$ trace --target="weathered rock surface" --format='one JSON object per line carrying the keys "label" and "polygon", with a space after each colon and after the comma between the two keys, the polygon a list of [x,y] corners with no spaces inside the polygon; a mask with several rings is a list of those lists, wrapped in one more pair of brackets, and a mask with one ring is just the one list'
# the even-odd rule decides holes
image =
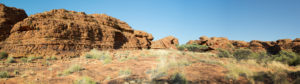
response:
{"label": "weathered rock surface", "polygon": [[193,40],[192,42],[192,40],[187,43],[188,44],[195,43],[199,45],[205,45],[211,48],[211,49],[224,48],[226,49],[231,47],[232,46],[231,41],[224,37],[213,37],[209,38],[205,36],[203,36],[198,39],[200,40]]}
{"label": "weathered rock surface", "polygon": [[196,43],[197,44],[201,45],[205,45],[211,48],[212,49],[218,49],[218,48],[230,50],[232,49],[243,48],[247,48],[252,50],[256,52],[266,51],[270,53],[275,54],[282,50],[293,51],[299,53],[300,53],[300,38],[296,38],[295,40],[287,39],[280,39],[276,41],[265,41],[253,40],[250,42],[241,41],[231,40],[226,39],[228,38],[220,37],[213,37],[209,38],[205,36],[203,36],[198,39],[200,40],[192,40],[187,43],[188,44]]}
{"label": "weathered rock surface", "polygon": [[27,16],[27,15],[23,9],[18,9],[14,7],[8,7],[3,4],[0,4],[0,45],[1,43],[1,42],[5,40],[10,34],[10,31],[14,24],[26,18]]}
{"label": "weathered rock surface", "polygon": [[179,44],[178,39],[173,36],[170,36],[166,37],[156,41],[154,41],[150,44],[152,44],[151,47],[153,49],[176,49],[176,45],[178,45]]}
{"label": "weathered rock surface", "polygon": [[94,48],[99,49],[135,49],[150,48],[151,42],[153,39],[152,35],[145,32],[133,30],[128,24],[120,20],[104,14],[94,14],[88,15],[83,12],[78,12],[61,9],[57,9],[46,12],[37,14],[30,16],[22,21],[15,24],[11,31],[10,30],[11,35],[7,38],[3,47],[3,50],[13,54],[15,56],[22,56],[31,54],[44,55],[68,55],[66,56],[77,55],[83,51],[87,51]]}

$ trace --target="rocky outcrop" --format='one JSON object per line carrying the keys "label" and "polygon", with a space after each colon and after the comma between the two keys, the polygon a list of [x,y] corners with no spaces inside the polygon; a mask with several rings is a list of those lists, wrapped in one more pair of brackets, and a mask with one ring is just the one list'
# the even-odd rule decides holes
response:
{"label": "rocky outcrop", "polygon": [[178,45],[179,44],[178,39],[172,36],[167,36],[169,37],[166,37],[156,41],[154,41],[150,44],[153,44],[151,45],[151,49],[176,49],[176,45]]}
{"label": "rocky outcrop", "polygon": [[94,14],[88,15],[83,12],[78,12],[61,9],[57,9],[46,12],[33,15],[14,25],[14,26],[10,32],[12,34],[5,40],[5,46],[3,46],[3,50],[13,54],[15,56],[22,56],[30,54],[45,55],[65,55],[69,56],[73,55],[77,55],[84,51],[87,51],[94,48],[99,49],[137,49],[150,48],[151,42],[153,39],[152,35],[145,32],[133,30],[128,24],[120,20],[104,14]]}
{"label": "rocky outcrop", "polygon": [[198,39],[200,40],[193,40],[192,42],[192,40],[187,43],[188,44],[192,44],[205,45],[209,47],[210,49],[214,49],[221,48],[227,49],[232,47],[232,45],[231,41],[224,37],[213,37],[209,38],[205,36],[203,36]]}
{"label": "rocky outcrop", "polygon": [[5,40],[10,34],[10,31],[14,24],[26,18],[27,16],[27,15],[23,9],[18,9],[14,7],[8,7],[3,4],[0,4],[0,45],[1,43],[1,42]]}
{"label": "rocky outcrop", "polygon": [[300,49],[299,51],[300,45],[300,38],[296,38],[295,40],[287,39],[280,39],[276,41],[265,41],[253,40],[249,42],[232,40],[228,40],[227,38],[221,37],[213,37],[209,38],[205,36],[203,36],[198,39],[200,40],[192,40],[187,43],[188,44],[196,43],[197,44],[201,45],[205,45],[211,48],[212,49],[218,49],[218,48],[230,50],[233,49],[247,48],[252,50],[256,52],[259,52],[264,51],[268,52],[272,54],[276,54],[280,51],[282,50],[293,51],[299,53],[300,53]]}

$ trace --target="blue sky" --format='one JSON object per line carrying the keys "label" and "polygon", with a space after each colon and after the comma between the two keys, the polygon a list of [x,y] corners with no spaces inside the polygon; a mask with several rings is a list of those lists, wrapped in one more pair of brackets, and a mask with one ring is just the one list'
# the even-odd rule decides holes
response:
{"label": "blue sky", "polygon": [[227,37],[232,40],[242,40],[246,41],[255,40],[271,41],[273,40],[289,38],[291,39],[300,38],[300,0],[1,0],[0,2],[6,5],[24,9],[27,13],[29,15],[46,11],[53,9],[64,9],[82,12],[86,12],[87,14],[104,13],[117,18],[128,23],[133,28],[137,30],[142,30],[152,34],[155,38],[155,40],[171,35],[179,38],[180,43],[183,44],[190,40],[195,40],[204,35],[210,37],[216,36],[217,37]]}

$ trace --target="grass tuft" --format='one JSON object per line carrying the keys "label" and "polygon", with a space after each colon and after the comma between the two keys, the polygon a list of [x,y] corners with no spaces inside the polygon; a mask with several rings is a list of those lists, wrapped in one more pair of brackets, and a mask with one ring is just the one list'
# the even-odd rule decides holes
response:
{"label": "grass tuft", "polygon": [[87,77],[83,77],[80,79],[75,81],[74,84],[97,84],[97,82],[93,81],[91,78]]}
{"label": "grass tuft", "polygon": [[226,77],[230,79],[234,79],[235,80],[239,78],[239,76],[243,76],[247,78],[251,77],[252,75],[253,77],[254,72],[252,71],[247,67],[243,66],[239,66],[235,64],[227,64],[223,66],[226,66],[224,67],[228,69],[229,73],[228,72]]}
{"label": "grass tuft", "polygon": [[71,74],[75,72],[78,72],[84,69],[79,65],[74,65],[68,68],[68,69],[63,71],[60,75],[67,75]]}
{"label": "grass tuft", "polygon": [[108,51],[99,51],[95,49],[90,50],[92,51],[86,53],[85,56],[85,58],[90,59],[96,59],[101,60],[104,64],[108,64],[112,62],[112,57]]}
{"label": "grass tuft", "polygon": [[57,60],[57,57],[53,56],[50,56],[46,57],[46,60]]}
{"label": "grass tuft", "polygon": [[119,76],[128,76],[132,74],[130,73],[132,73],[130,69],[126,68],[128,69],[122,70],[119,71]]}

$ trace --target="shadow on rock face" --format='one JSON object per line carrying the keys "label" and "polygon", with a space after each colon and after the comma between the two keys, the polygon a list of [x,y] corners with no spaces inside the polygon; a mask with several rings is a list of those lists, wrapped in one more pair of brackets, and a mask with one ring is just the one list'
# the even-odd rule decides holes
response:
{"label": "shadow on rock face", "polygon": [[123,45],[127,42],[128,42],[128,39],[120,32],[115,32],[114,43],[113,47],[114,49],[118,49],[122,48]]}

